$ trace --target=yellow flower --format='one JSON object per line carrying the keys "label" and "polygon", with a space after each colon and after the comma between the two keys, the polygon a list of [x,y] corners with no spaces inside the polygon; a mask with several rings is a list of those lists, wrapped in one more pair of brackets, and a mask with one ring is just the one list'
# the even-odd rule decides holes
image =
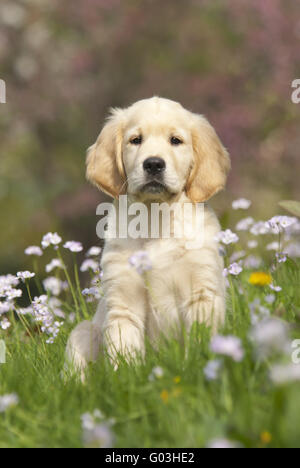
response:
{"label": "yellow flower", "polygon": [[175,382],[173,383],[179,384],[181,381],[181,377],[179,376],[175,376],[173,380]]}
{"label": "yellow flower", "polygon": [[260,436],[261,442],[266,445],[270,443],[272,440],[272,435],[267,431],[263,431]]}
{"label": "yellow flower", "polygon": [[249,279],[249,283],[255,286],[266,286],[271,284],[272,282],[272,278],[270,274],[269,273],[261,272],[256,272],[251,274]]}
{"label": "yellow flower", "polygon": [[172,397],[176,397],[180,395],[182,392],[182,390],[178,387],[177,387],[173,389],[172,392]]}
{"label": "yellow flower", "polygon": [[165,404],[167,404],[169,399],[169,392],[167,390],[163,390],[160,395],[160,397]]}

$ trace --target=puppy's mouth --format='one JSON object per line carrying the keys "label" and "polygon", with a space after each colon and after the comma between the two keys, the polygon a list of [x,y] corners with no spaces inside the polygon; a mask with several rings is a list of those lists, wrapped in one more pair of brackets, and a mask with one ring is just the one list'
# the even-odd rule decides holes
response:
{"label": "puppy's mouth", "polygon": [[168,189],[166,185],[160,181],[154,180],[148,182],[141,187],[141,192],[146,193],[154,194],[158,194],[164,192],[168,192]]}

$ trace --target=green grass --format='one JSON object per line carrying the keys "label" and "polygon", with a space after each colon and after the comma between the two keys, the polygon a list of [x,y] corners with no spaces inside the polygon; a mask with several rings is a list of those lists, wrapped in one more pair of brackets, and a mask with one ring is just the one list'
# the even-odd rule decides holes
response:
{"label": "green grass", "polygon": [[[73,326],[66,321],[58,337],[52,345],[45,344],[45,337],[39,334],[35,323],[29,323],[29,334],[17,317],[9,330],[0,330],[0,338],[5,341],[7,349],[7,363],[0,365],[0,395],[15,393],[19,396],[19,404],[0,414],[0,447],[83,447],[81,415],[99,408],[104,415],[104,421],[113,418],[114,447],[205,447],[215,438],[226,438],[239,443],[246,447],[300,447],[300,400],[299,381],[276,387],[269,378],[270,367],[277,362],[291,362],[291,356],[275,355],[265,360],[258,360],[255,355],[255,345],[248,339],[251,326],[249,304],[257,297],[266,305],[265,296],[271,292],[269,287],[252,286],[249,282],[250,271],[244,271],[241,275],[231,280],[231,286],[228,290],[228,300],[226,324],[220,334],[237,336],[242,340],[245,356],[241,362],[235,362],[226,356],[219,377],[213,381],[208,381],[202,371],[209,360],[218,357],[210,351],[210,331],[203,326],[195,326],[183,345],[173,339],[163,339],[156,350],[147,344],[146,358],[130,365],[122,360],[116,372],[103,354],[97,362],[89,366],[86,384],[81,384],[74,376],[65,381],[61,376],[64,360],[64,351],[68,335]],[[279,265],[273,276],[274,281],[282,286],[282,291],[276,294],[276,301],[269,307],[272,315],[291,323],[291,338],[300,338],[300,264],[289,259],[285,264]],[[164,372],[162,377],[148,380],[154,366],[160,366]],[[72,289],[81,308],[80,286]],[[71,311],[72,295],[67,299],[64,307]],[[269,271],[270,262],[266,259],[262,271]],[[89,303],[86,312],[92,316],[92,308]]]}

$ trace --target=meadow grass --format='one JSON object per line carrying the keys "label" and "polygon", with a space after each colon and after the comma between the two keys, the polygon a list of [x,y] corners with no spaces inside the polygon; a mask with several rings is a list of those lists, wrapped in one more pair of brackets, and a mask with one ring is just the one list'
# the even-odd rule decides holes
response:
{"label": "meadow grass", "polygon": [[[255,300],[270,311],[271,316],[290,326],[290,339],[300,338],[300,262],[289,259],[275,268],[271,279],[283,289],[273,293],[269,285],[255,285],[250,282],[252,270],[246,268],[237,276],[229,275],[228,299],[226,324],[219,334],[239,336],[244,352],[244,358],[237,363],[231,356],[218,356],[212,352],[210,330],[204,326],[195,324],[190,335],[184,335],[184,345],[173,338],[163,339],[156,350],[148,342],[145,358],[129,364],[122,360],[116,371],[105,355],[101,355],[97,362],[89,366],[85,385],[73,377],[63,378],[64,351],[68,335],[83,313],[78,313],[73,325],[66,320],[53,344],[47,344],[39,325],[15,313],[10,314],[11,326],[6,330],[1,330],[0,338],[6,343],[6,363],[0,366],[0,396],[15,393],[18,397],[18,404],[0,412],[0,447],[82,447],[86,444],[83,439],[82,415],[98,409],[102,412],[102,423],[109,427],[112,446],[117,447],[206,447],[222,439],[244,447],[300,447],[300,392],[299,377],[275,384],[270,377],[270,371],[277,362],[287,367],[291,361],[292,348],[284,351],[274,350],[266,356],[258,356],[257,344],[248,336],[253,328],[253,314],[263,313],[248,306]],[[214,379],[208,379],[204,371],[209,361],[220,358],[222,365]],[[79,281],[75,270],[73,292],[76,296],[78,310],[82,310]],[[85,315],[92,317],[94,306],[88,303],[85,308]],[[70,299],[63,306],[66,313],[72,309]],[[259,269],[268,272],[271,266],[264,262]],[[274,296],[272,304],[266,301],[271,292]]]}

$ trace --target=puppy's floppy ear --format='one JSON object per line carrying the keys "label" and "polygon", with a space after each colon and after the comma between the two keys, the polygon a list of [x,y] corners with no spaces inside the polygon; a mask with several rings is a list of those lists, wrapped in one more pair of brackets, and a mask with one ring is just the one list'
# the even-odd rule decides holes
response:
{"label": "puppy's floppy ear", "polygon": [[194,202],[204,202],[223,189],[226,183],[227,175],[231,167],[229,155],[219,139],[214,129],[204,117],[200,115],[194,115],[194,122],[192,130],[192,138],[194,154],[194,163],[186,187],[187,196]]}
{"label": "puppy's floppy ear", "polygon": [[113,109],[107,123],[104,126],[95,144],[88,149],[87,156],[87,178],[101,190],[114,198],[118,198],[119,195],[126,192],[125,182],[126,180],[122,157],[122,149],[123,131],[124,111],[121,109]]}

